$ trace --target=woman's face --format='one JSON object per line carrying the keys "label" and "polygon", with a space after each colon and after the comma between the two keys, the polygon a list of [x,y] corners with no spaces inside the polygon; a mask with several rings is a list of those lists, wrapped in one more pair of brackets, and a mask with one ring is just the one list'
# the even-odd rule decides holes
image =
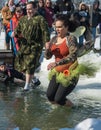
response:
{"label": "woman's face", "polygon": [[81,10],[86,10],[86,6],[84,5],[82,5],[81,8]]}
{"label": "woman's face", "polygon": [[55,28],[58,36],[61,37],[67,36],[66,35],[68,31],[68,27],[65,27],[63,21],[62,21],[59,20],[55,22]]}
{"label": "woman's face", "polygon": [[44,2],[41,0],[38,2],[39,7],[43,7],[44,6]]}
{"label": "woman's face", "polygon": [[51,1],[50,0],[46,0],[45,4],[47,8],[48,7],[51,7]]}
{"label": "woman's face", "polygon": [[17,10],[16,13],[17,18],[20,18],[22,16],[23,12],[22,10]]}

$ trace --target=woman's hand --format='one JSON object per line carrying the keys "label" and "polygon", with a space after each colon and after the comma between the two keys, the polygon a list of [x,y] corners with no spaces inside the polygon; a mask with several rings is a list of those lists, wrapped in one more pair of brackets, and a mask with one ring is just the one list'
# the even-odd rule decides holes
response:
{"label": "woman's hand", "polygon": [[51,62],[49,65],[48,63],[47,70],[53,69],[56,65],[56,63],[54,62]]}

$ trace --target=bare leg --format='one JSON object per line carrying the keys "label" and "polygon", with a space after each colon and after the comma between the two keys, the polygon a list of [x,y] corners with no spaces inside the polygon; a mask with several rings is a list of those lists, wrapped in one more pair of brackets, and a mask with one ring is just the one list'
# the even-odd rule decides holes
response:
{"label": "bare leg", "polygon": [[24,90],[28,90],[29,89],[29,85],[31,80],[33,76],[34,75],[28,74],[26,74],[26,84],[25,82]]}
{"label": "bare leg", "polygon": [[31,79],[33,76],[34,75],[26,74],[26,82],[30,83]]}

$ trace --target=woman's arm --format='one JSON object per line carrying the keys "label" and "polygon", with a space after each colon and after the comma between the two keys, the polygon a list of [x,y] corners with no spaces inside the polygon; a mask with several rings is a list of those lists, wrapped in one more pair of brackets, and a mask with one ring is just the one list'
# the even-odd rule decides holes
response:
{"label": "woman's arm", "polygon": [[45,53],[45,58],[48,59],[49,59],[53,56],[52,55],[50,48],[50,44],[52,43],[48,42],[45,44],[45,51],[44,55]]}

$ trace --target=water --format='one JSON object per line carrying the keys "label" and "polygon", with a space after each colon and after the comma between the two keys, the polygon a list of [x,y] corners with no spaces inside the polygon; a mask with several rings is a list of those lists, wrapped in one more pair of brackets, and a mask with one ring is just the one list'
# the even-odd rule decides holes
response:
{"label": "water", "polygon": [[[101,69],[98,70],[100,71],[96,73],[95,77],[87,78],[89,77],[81,76],[77,86],[76,89],[67,97],[75,104],[75,108],[70,109],[70,108],[58,106],[53,105],[49,103],[46,97],[46,92],[48,84],[48,78],[47,80],[48,72],[46,68],[49,61],[48,61],[44,59],[43,64],[42,64],[40,73],[36,74],[36,76],[40,78],[41,82],[41,86],[32,91],[26,94],[22,94],[19,92],[21,88],[24,85],[18,84],[11,84],[7,85],[7,86],[2,83],[0,83],[0,130],[14,130],[14,128],[22,130],[32,130],[32,128],[39,128],[42,130],[59,130],[59,128],[63,128],[68,127],[68,128],[73,127],[78,123],[85,119],[90,118],[101,118],[101,78],[100,80],[101,74]],[[101,56],[97,56],[99,55],[92,52],[79,59],[79,62],[89,60],[93,63],[99,66],[100,66],[101,62]]]}
{"label": "water", "polygon": [[[0,130],[10,130],[16,127],[19,127],[20,129],[21,130],[30,130],[35,127],[40,128],[43,130],[58,130],[59,128],[68,127],[72,127],[76,125],[79,122],[89,117],[94,118],[100,118],[101,116],[101,105],[100,101],[88,98],[77,98],[78,96],[75,98],[75,92],[71,94],[71,98],[74,98],[76,103],[77,102],[80,105],[81,103],[81,106],[77,107],[78,108],[71,109],[64,107],[57,107],[50,104],[47,100],[46,95],[45,97],[45,92],[41,86],[32,92],[28,93],[30,94],[23,95],[17,94],[16,91],[18,91],[17,85],[16,87],[10,90],[6,90],[5,92],[1,92],[2,95],[0,97]],[[5,125],[6,123],[6,127]]]}

